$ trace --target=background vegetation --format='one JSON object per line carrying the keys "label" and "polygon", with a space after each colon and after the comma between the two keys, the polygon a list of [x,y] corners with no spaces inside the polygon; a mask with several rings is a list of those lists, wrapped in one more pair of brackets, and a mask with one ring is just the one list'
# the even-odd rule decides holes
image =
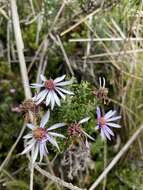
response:
{"label": "background vegetation", "polygon": [[[68,151],[68,146],[64,143],[60,141],[61,153],[56,152],[49,146],[50,152],[45,169],[51,172],[55,175],[79,187],[88,189],[121,148],[142,123],[143,113],[143,40],[142,36],[143,32],[143,12],[142,8],[143,4],[140,0],[69,0],[65,1],[59,0],[25,0],[21,1],[17,1],[21,30],[24,44],[24,54],[30,83],[40,80],[38,75],[42,72],[45,76],[54,78],[66,73],[68,78],[75,76],[75,82],[70,88],[75,92],[75,96],[67,98],[62,104],[62,108],[57,108],[51,116],[51,122],[64,121],[68,122],[77,121],[88,115],[92,118],[89,123],[82,127],[97,140],[94,142],[90,142],[90,152],[85,152],[75,148],[74,157],[83,154],[84,158],[82,162],[86,165],[81,165],[79,171],[75,172],[74,163],[72,167],[72,172],[70,177],[65,173],[70,170],[68,165],[64,165],[64,157]],[[20,71],[19,62],[12,22],[10,1],[2,0],[0,2],[0,140],[0,162],[2,163],[12,146],[16,140],[23,125],[24,117],[23,113],[15,113],[13,109],[23,102],[25,98]],[[107,176],[106,180],[97,187],[97,189],[117,190],[143,189],[143,143],[141,134],[126,154],[124,154],[118,163]],[[14,150],[10,158],[3,169],[0,174],[0,189],[5,190],[24,190],[29,189],[29,172],[28,161],[25,156],[20,155],[23,149],[23,140],[21,139]],[[105,112],[114,108],[123,116],[121,122],[122,128],[119,130],[115,130],[116,135],[111,142],[104,143],[101,139],[99,133],[93,130],[93,126],[95,126],[96,110],[96,104],[103,106]],[[35,170],[34,181],[34,189],[51,190],[64,188],[56,185]],[[105,104],[95,96],[93,92],[99,90],[99,77],[104,77],[106,80],[106,88],[108,88],[108,98]],[[43,108],[40,113],[39,119],[43,112],[47,108]]]}

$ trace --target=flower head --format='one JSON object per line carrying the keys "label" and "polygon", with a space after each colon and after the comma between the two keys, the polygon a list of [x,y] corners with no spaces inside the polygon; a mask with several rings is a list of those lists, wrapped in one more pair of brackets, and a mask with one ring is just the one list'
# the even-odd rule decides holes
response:
{"label": "flower head", "polygon": [[103,77],[104,78],[99,77],[99,88],[98,89],[94,89],[93,93],[96,97],[97,99],[103,101],[103,102],[105,105],[107,101],[108,103],[107,99],[108,101],[108,90],[105,86],[105,78]]}
{"label": "flower head", "polygon": [[35,162],[38,156],[38,153],[40,153],[40,161],[42,161],[44,154],[45,156],[48,152],[46,145],[46,144],[48,141],[59,150],[59,147],[54,137],[59,137],[64,138],[64,136],[63,135],[52,131],[53,130],[57,129],[57,128],[65,126],[65,123],[58,123],[53,125],[47,129],[45,129],[45,126],[49,119],[50,115],[49,109],[46,114],[43,117],[40,123],[40,126],[37,127],[32,124],[28,123],[27,126],[29,129],[33,130],[22,138],[26,139],[25,148],[22,154],[25,154],[31,152],[31,159],[33,163]]}
{"label": "flower head", "polygon": [[121,118],[121,116],[114,116],[116,112],[117,111],[111,111],[113,110],[108,111],[104,116],[101,115],[101,111],[99,107],[98,106],[96,110],[97,116],[97,124],[96,129],[100,129],[101,133],[101,136],[104,140],[106,137],[110,140],[111,140],[111,136],[114,136],[114,134],[110,128],[108,127],[121,128],[121,126],[120,125],[113,122],[114,121],[115,121]]}
{"label": "flower head", "polygon": [[63,81],[66,75],[64,75],[53,80],[54,79],[51,79],[47,80],[45,76],[41,75],[40,75],[42,82],[42,84],[38,83],[31,84],[31,87],[34,88],[38,88],[42,87],[43,88],[40,93],[39,93],[33,97],[33,99],[36,103],[37,105],[40,104],[45,98],[45,102],[46,106],[51,105],[51,109],[53,109],[56,103],[59,107],[60,105],[60,99],[59,97],[63,98],[65,101],[65,94],[68,94],[73,95],[73,93],[72,92],[67,90],[61,87],[68,85],[72,83],[72,81]]}
{"label": "flower head", "polygon": [[86,141],[85,143],[87,147],[89,147],[87,139],[88,137],[89,139],[94,141],[95,139],[88,134],[81,128],[81,124],[86,122],[91,118],[87,117],[81,120],[77,123],[73,123],[69,126],[67,130],[67,134],[72,137],[76,137],[83,136],[85,137]]}

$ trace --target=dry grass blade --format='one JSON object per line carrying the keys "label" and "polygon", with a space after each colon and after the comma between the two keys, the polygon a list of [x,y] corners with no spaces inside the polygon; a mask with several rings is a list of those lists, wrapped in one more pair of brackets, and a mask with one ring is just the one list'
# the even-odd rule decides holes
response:
{"label": "dry grass blade", "polygon": [[82,18],[75,24],[66,30],[61,33],[60,36],[62,36],[68,33],[74,29],[82,23],[84,22],[89,18],[94,15],[98,13],[101,9],[100,8],[96,10],[86,16],[87,17]]}

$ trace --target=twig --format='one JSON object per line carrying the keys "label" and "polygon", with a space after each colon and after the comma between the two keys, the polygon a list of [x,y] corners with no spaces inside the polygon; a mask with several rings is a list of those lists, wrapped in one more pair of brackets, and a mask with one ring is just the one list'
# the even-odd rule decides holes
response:
{"label": "twig", "polygon": [[32,98],[31,97],[31,93],[29,85],[29,78],[28,80],[26,65],[23,51],[24,47],[23,41],[21,33],[20,25],[19,21],[19,17],[18,15],[16,1],[14,0],[10,0],[11,6],[12,19],[13,23],[14,31],[15,35],[16,43],[18,54],[20,64],[20,68],[21,72],[23,85],[24,87],[25,95],[26,99]]}
{"label": "twig", "polygon": [[[116,56],[129,54],[138,53],[142,53],[143,51],[143,49],[137,49],[133,50],[121,51],[108,53],[104,53],[93,55],[88,56],[88,58],[94,58],[106,56],[112,55],[113,57],[113,55]],[[84,60],[86,57],[83,57]]]}
{"label": "twig", "polygon": [[117,163],[120,159],[125,153],[129,148],[131,145],[136,139],[141,132],[143,132],[143,124],[141,127],[140,126],[128,141],[119,152],[110,163],[101,174],[97,179],[91,186],[89,189],[90,190],[94,190],[99,184],[107,175],[110,171]]}
{"label": "twig", "polygon": [[[50,161],[48,156],[46,156],[46,158],[49,170],[51,174],[55,176],[55,174],[53,170],[52,165]],[[55,183],[56,186],[58,190],[60,190],[61,189],[59,185],[60,184]]]}
{"label": "twig", "polygon": [[117,37],[119,38],[112,37],[110,38],[83,38],[73,39],[69,39],[69,42],[95,42],[108,41],[106,42],[110,41],[108,42],[115,41],[117,42],[120,41],[118,42],[123,41],[143,41],[143,38],[136,38],[138,37],[134,38],[125,38]]}
{"label": "twig", "polygon": [[62,36],[68,33],[74,29],[78,26],[85,21],[90,17],[98,13],[101,9],[99,9],[101,8],[97,9],[91,13],[86,16],[87,17],[82,18],[75,24],[66,30],[61,33],[60,36]]}
{"label": "twig", "polygon": [[57,36],[57,40],[62,52],[68,67],[70,72],[73,77],[74,75],[74,73],[72,69],[71,64],[66,53],[63,45],[61,40],[59,36],[57,34],[56,38]]}
{"label": "twig", "polygon": [[70,183],[68,183],[55,176],[52,175],[48,172],[44,170],[37,165],[35,165],[35,169],[41,173],[43,175],[55,182],[61,185],[62,186],[63,186],[71,190],[84,190],[80,188],[75,186]]}
{"label": "twig", "polygon": [[43,75],[44,73],[42,73],[42,71],[44,59],[47,51],[48,45],[48,40],[46,37],[43,44],[43,49],[40,61],[38,69],[37,77],[36,81],[37,83],[40,82],[40,76],[41,72]]}
{"label": "twig", "polygon": [[8,162],[12,154],[12,153],[16,147],[23,134],[26,127],[25,125],[24,125],[21,130],[18,137],[13,145],[7,155],[5,159],[0,166],[0,173],[4,167]]}

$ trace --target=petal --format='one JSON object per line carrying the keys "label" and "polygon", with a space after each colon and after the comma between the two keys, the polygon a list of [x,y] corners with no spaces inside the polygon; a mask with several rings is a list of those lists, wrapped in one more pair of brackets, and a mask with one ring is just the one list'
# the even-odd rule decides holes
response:
{"label": "petal", "polygon": [[113,116],[116,112],[117,111],[113,111],[111,110],[107,112],[104,116],[105,119],[108,119]]}
{"label": "petal", "polygon": [[111,140],[109,132],[108,132],[105,127],[104,125],[103,129],[102,129],[106,137],[110,140]]}
{"label": "petal", "polygon": [[32,163],[35,163],[36,159],[37,159],[39,147],[38,149],[38,143],[37,143],[33,152],[32,157]]}
{"label": "petal", "polygon": [[47,139],[52,145],[57,147],[58,151],[59,149],[59,147],[55,139],[51,137],[48,135],[47,134]]}
{"label": "petal", "polygon": [[33,124],[27,123],[27,125],[26,125],[29,129],[33,130],[35,127]]}
{"label": "petal", "polygon": [[43,143],[39,143],[40,156],[40,163],[43,159],[43,157],[45,153],[44,144]]}
{"label": "petal", "polygon": [[[43,100],[48,92],[48,90],[46,89],[41,91],[42,91],[33,97],[35,101],[38,101],[40,99],[43,98]],[[44,97],[44,98],[43,97]]]}
{"label": "petal", "polygon": [[30,145],[25,147],[25,148],[21,154],[23,154],[27,153],[31,150],[35,143],[35,141],[33,141]]}
{"label": "petal", "polygon": [[99,107],[97,106],[96,110],[97,118],[98,119],[100,119],[101,115],[101,112]]}
{"label": "petal", "polygon": [[35,103],[37,105],[41,103],[45,98],[48,92],[46,89],[43,94],[39,100]]}
{"label": "petal", "polygon": [[111,127],[117,128],[121,128],[122,127],[118,124],[112,123],[108,123],[108,122],[105,124]]}
{"label": "petal", "polygon": [[81,129],[82,132],[90,139],[94,141],[96,140],[88,134],[83,130]]}
{"label": "petal", "polygon": [[66,137],[64,135],[53,132],[48,132],[48,134],[50,134],[52,136],[64,138]]}
{"label": "petal", "polygon": [[63,80],[64,80],[64,79],[66,75],[62,75],[64,76],[59,77],[54,80],[54,84],[55,84]]}
{"label": "petal", "polygon": [[66,94],[73,95],[74,95],[74,93],[70,91],[63,89],[59,87],[57,87],[55,88],[61,91]]}
{"label": "petal", "polygon": [[49,119],[50,115],[50,111],[48,110],[44,116],[43,116],[41,121],[40,124],[40,128],[44,128]]}
{"label": "petal", "polygon": [[121,116],[115,116],[117,117],[113,117],[106,120],[106,122],[113,121],[117,120],[121,118]]}
{"label": "petal", "polygon": [[47,80],[45,76],[41,74],[40,76],[41,80],[45,82]]}
{"label": "petal", "polygon": [[98,124],[95,128],[96,130],[100,129],[100,126]]}
{"label": "petal", "polygon": [[53,93],[55,101],[59,107],[61,105],[60,102],[60,101],[56,93],[53,91]]}
{"label": "petal", "polygon": [[106,137],[102,128],[101,129],[101,133],[100,134],[102,139],[105,140],[106,138]]}
{"label": "petal", "polygon": [[55,105],[55,101],[53,91],[51,91],[51,107],[52,111]]}
{"label": "petal", "polygon": [[91,117],[87,117],[79,121],[79,125],[80,124],[87,122],[90,118]]}
{"label": "petal", "polygon": [[42,84],[37,83],[33,83],[29,86],[32,88],[36,88],[43,87],[45,86]]}
{"label": "petal", "polygon": [[114,134],[110,128],[106,126],[105,125],[106,132],[107,130],[109,134],[113,136],[114,136]]}
{"label": "petal", "polygon": [[65,100],[65,98],[66,98],[64,94],[56,88],[55,89],[61,97]]}
{"label": "petal", "polygon": [[87,138],[86,139],[85,144],[86,148],[90,149],[88,148],[90,148]]}
{"label": "petal", "polygon": [[52,94],[50,90],[46,98],[46,106],[48,106],[51,100],[52,96]]}
{"label": "petal", "polygon": [[48,128],[47,131],[53,130],[64,126],[67,124],[65,123],[59,123],[55,124]]}
{"label": "petal", "polygon": [[73,80],[69,80],[71,81],[66,81],[57,83],[56,86],[65,86],[73,83]]}
{"label": "petal", "polygon": [[30,133],[22,137],[25,139],[33,138],[31,137],[33,136],[32,133]]}

